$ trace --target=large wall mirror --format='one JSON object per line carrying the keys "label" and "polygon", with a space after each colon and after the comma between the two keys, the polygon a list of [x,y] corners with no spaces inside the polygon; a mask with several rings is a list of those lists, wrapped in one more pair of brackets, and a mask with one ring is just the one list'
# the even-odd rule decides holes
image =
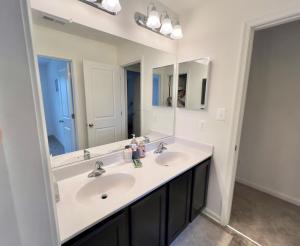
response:
{"label": "large wall mirror", "polygon": [[208,89],[209,81],[210,63],[211,65],[210,59],[206,58],[202,58],[197,60],[179,63],[178,69],[177,106],[179,108],[183,108],[191,110],[201,110],[206,109],[207,105]]}
{"label": "large wall mirror", "polygon": [[[160,103],[168,107],[173,86],[173,72],[176,61],[176,55],[158,50],[73,23],[61,23],[43,15],[43,14],[33,10],[33,36],[38,63],[49,146],[49,153],[53,156],[53,160],[63,159],[72,162],[75,153],[82,155],[83,150],[88,148],[91,153],[104,154],[122,149],[130,140],[133,133],[138,137],[148,136],[152,142],[174,134],[174,110],[153,107],[152,89],[153,85],[153,73],[162,75],[161,79],[163,95],[158,95]],[[168,70],[168,74],[164,75],[162,70]]]}

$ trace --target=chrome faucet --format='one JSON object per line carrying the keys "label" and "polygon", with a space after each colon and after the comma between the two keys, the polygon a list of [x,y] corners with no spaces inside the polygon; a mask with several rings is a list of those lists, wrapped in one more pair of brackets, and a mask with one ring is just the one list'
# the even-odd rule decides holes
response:
{"label": "chrome faucet", "polygon": [[91,154],[89,150],[85,149],[84,150],[84,160],[88,160],[91,159]]}
{"label": "chrome faucet", "polygon": [[142,137],[144,138],[144,143],[146,144],[150,143],[150,138],[146,136]]}
{"label": "chrome faucet", "polygon": [[167,150],[167,147],[165,147],[166,143],[162,142],[158,145],[158,146],[156,150],[155,149],[154,153],[159,154],[163,153],[164,150]]}
{"label": "chrome faucet", "polygon": [[88,178],[91,178],[100,176],[104,173],[107,172],[102,168],[104,164],[103,163],[102,161],[96,161],[95,165],[95,169],[90,173],[88,174]]}

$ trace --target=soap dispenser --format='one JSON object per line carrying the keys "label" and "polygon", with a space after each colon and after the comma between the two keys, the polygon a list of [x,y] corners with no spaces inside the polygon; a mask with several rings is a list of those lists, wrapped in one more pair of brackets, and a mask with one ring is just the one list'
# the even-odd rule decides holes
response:
{"label": "soap dispenser", "polygon": [[137,147],[138,143],[136,139],[135,134],[131,134],[132,136],[131,145],[136,145]]}

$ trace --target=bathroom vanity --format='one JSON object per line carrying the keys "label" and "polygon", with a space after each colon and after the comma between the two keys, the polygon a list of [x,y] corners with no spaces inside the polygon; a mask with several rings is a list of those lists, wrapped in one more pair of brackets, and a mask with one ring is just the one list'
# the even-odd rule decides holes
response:
{"label": "bathroom vanity", "polygon": [[95,160],[90,161],[74,167],[63,167],[53,172],[57,175],[60,191],[61,201],[57,203],[58,217],[61,239],[64,246],[91,246],[95,245],[120,246],[133,245],[131,246],[147,245],[151,246],[170,245],[176,238],[196,216],[200,214],[206,203],[207,190],[212,147],[194,143],[184,140],[170,138],[166,151],[161,154],[154,154],[153,149],[158,143],[148,146],[147,157],[143,159],[143,168],[133,168],[132,163],[122,163],[121,157],[116,154],[107,158],[102,158],[105,164],[106,173],[99,177],[90,179],[88,175]]}
{"label": "bathroom vanity", "polygon": [[[39,11],[33,11],[33,36],[38,64],[41,90],[40,98],[43,102],[51,165],[53,175],[55,198],[60,201],[56,204],[57,220],[61,243],[66,246],[108,246],[113,245],[152,246],[169,245],[201,211],[205,207],[206,201],[210,161],[213,149],[211,146],[175,138],[175,115],[177,106],[181,110],[207,110],[210,67],[211,62],[209,58],[199,58],[195,60],[178,63],[176,53],[171,53],[140,44],[85,26],[80,25],[74,21],[61,26],[59,19]],[[144,153],[145,144],[147,153],[142,160],[142,168],[135,168],[131,160],[134,152]],[[123,152],[125,147],[130,157],[124,159]],[[167,145],[167,151],[162,147],[165,141]],[[83,5],[82,8],[90,9],[90,6]],[[59,40],[59,44],[51,40]]]}

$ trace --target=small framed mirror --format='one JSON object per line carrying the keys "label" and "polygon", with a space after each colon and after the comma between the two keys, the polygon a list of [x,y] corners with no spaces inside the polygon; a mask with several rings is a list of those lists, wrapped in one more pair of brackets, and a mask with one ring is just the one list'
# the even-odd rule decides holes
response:
{"label": "small framed mirror", "polygon": [[152,105],[154,106],[167,107],[172,107],[173,91],[174,69],[174,65],[169,65],[167,66],[155,68],[153,69],[152,80],[152,93]]}
{"label": "small framed mirror", "polygon": [[178,75],[177,108],[183,108],[191,110],[203,110],[207,108],[207,100],[208,92],[209,76],[210,66],[211,62],[209,58],[201,58],[201,59],[180,63],[178,67]]}

